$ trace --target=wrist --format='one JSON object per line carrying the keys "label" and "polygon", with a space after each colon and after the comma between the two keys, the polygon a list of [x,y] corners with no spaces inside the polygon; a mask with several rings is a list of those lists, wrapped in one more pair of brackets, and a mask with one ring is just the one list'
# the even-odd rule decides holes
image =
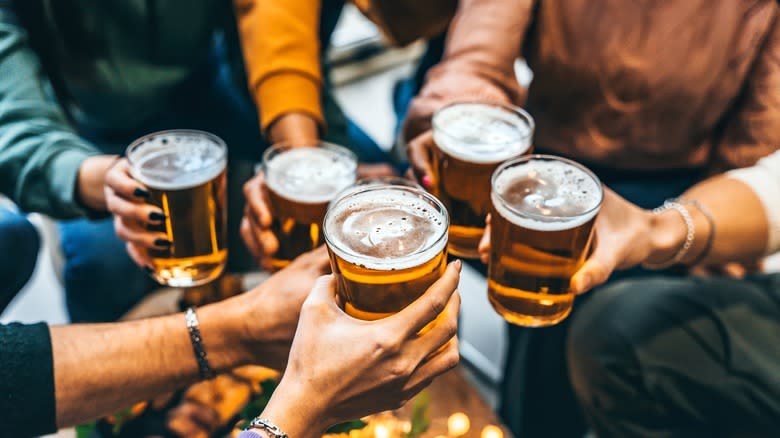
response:
{"label": "wrist", "polygon": [[672,260],[685,243],[687,232],[687,226],[685,221],[677,211],[669,209],[659,214],[655,214],[651,212],[646,212],[650,217],[650,229],[651,249],[645,262],[657,264]]}
{"label": "wrist", "polygon": [[260,416],[271,421],[278,426],[290,437],[303,438],[312,438],[322,436],[322,432],[329,426],[324,414],[323,403],[319,403],[318,395],[306,390],[296,379],[285,376],[277,387],[263,412]]}
{"label": "wrist", "polygon": [[79,168],[77,179],[77,199],[81,202],[83,206],[95,211],[107,211],[106,207],[105,192],[104,188],[106,175],[109,170],[116,162],[119,157],[114,155],[98,155],[89,157],[84,160]]}
{"label": "wrist", "polygon": [[253,363],[255,358],[245,338],[243,315],[239,308],[231,303],[232,299],[198,308],[197,312],[200,324],[200,329],[204,345],[211,367],[218,372],[230,370],[242,365]]}
{"label": "wrist", "polygon": [[319,126],[316,120],[311,116],[305,113],[297,112],[291,112],[281,116],[269,127],[269,137],[272,143],[288,143],[293,145],[310,146],[315,145],[319,138]]}

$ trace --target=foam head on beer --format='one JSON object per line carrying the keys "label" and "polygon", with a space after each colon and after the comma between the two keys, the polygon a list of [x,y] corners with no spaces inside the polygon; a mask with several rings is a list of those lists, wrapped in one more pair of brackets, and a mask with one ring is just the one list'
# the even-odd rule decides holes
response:
{"label": "foam head on beer", "polygon": [[579,226],[593,219],[598,211],[602,194],[598,181],[581,169],[560,161],[551,161],[531,160],[524,165],[509,168],[496,176],[493,186],[493,196],[502,198],[503,202],[494,202],[495,207],[500,214],[518,226],[539,231],[559,231]]}
{"label": "foam head on beer", "polygon": [[412,191],[387,186],[378,190],[369,190],[355,194],[346,202],[339,203],[327,215],[325,225],[329,241],[334,244],[334,252],[350,263],[372,269],[383,270],[394,270],[412,267],[431,258],[446,245],[446,239],[442,239],[447,227],[447,219],[444,213],[435,209],[423,198]]}
{"label": "foam head on beer", "polygon": [[131,173],[133,177],[149,187],[162,190],[181,190],[202,184],[218,176],[224,169],[226,165],[226,157],[219,140],[209,135],[193,135],[188,131],[179,132],[173,131],[148,136],[139,147],[128,150],[128,156],[132,162]]}
{"label": "foam head on beer", "polygon": [[399,311],[421,296],[443,273],[446,266],[446,253],[448,218],[446,211],[438,200],[421,190],[413,187],[389,186],[376,185],[342,197],[329,208],[324,224],[326,238],[331,255],[333,270],[338,280],[338,290],[347,313],[355,317],[368,320],[381,318]]}
{"label": "foam head on beer", "polygon": [[458,103],[443,108],[436,113],[433,119],[433,130],[434,140],[439,148],[445,153],[461,160],[474,163],[497,163],[522,154],[530,147],[533,125],[532,119],[516,111],[500,106],[476,103]]}
{"label": "foam head on beer", "polygon": [[300,203],[326,203],[333,199],[335,195],[355,182],[356,163],[353,156],[327,148],[311,147],[289,149],[272,157],[265,165],[266,175],[266,183],[268,187],[279,195]]}

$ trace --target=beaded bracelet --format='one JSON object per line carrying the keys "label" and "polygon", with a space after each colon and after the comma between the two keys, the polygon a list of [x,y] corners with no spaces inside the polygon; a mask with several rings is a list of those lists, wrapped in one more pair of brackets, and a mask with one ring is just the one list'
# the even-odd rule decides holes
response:
{"label": "beaded bracelet", "polygon": [[198,364],[201,380],[209,380],[214,378],[216,374],[212,367],[209,365],[207,354],[203,345],[202,338],[199,328],[199,322],[197,316],[193,307],[189,307],[185,313],[185,318],[195,357]]}
{"label": "beaded bracelet", "polygon": [[656,215],[660,214],[668,210],[673,209],[681,215],[687,227],[686,239],[683,245],[673,258],[665,262],[657,264],[653,264],[646,262],[641,265],[645,268],[652,270],[661,270],[666,269],[680,263],[687,254],[692,246],[695,238],[695,226],[692,217],[685,207],[675,199],[671,199],[664,202],[662,206],[655,208],[652,212]]}

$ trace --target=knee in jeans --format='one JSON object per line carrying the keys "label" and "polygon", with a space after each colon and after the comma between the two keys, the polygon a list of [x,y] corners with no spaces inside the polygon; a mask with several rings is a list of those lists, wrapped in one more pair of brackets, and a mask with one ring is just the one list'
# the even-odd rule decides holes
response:
{"label": "knee in jeans", "polygon": [[636,323],[641,317],[641,309],[632,295],[635,289],[626,285],[612,287],[597,292],[575,313],[567,338],[566,353],[571,381],[578,399],[583,403],[593,405],[602,405],[619,403],[627,394],[628,386],[638,383],[639,369],[636,359]]}

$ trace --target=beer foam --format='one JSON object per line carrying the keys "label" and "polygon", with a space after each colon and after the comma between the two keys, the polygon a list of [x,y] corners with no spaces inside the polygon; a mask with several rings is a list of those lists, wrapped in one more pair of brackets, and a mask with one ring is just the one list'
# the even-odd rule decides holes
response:
{"label": "beer foam", "polygon": [[226,168],[226,160],[224,148],[213,139],[205,136],[189,133],[166,133],[147,137],[137,149],[130,148],[128,156],[132,163],[131,172],[133,177],[148,187],[163,190],[182,190],[203,184],[217,177]]}
{"label": "beer foam", "polygon": [[583,170],[565,162],[545,160],[531,160],[526,163],[505,169],[495,178],[491,199],[498,213],[513,224],[529,229],[541,231],[560,231],[575,228],[590,221],[598,212],[603,194],[598,180]]}
{"label": "beer foam", "polygon": [[465,103],[448,106],[438,111],[433,117],[433,137],[438,147],[447,154],[464,161],[479,163],[497,163],[525,153],[530,147],[533,128],[529,123],[517,114],[503,107],[484,104]]}
{"label": "beer foam", "polygon": [[424,198],[412,191],[396,187],[383,187],[378,189],[361,192],[350,195],[332,206],[325,218],[324,229],[330,248],[341,258],[350,263],[376,270],[399,270],[418,266],[432,259],[446,247],[448,220],[446,213],[440,212]]}
{"label": "beer foam", "polygon": [[354,184],[356,177],[356,163],[352,157],[326,148],[307,147],[291,149],[274,156],[265,166],[266,176],[266,183],[268,187],[280,196],[301,203],[318,203],[329,202],[341,191]]}

